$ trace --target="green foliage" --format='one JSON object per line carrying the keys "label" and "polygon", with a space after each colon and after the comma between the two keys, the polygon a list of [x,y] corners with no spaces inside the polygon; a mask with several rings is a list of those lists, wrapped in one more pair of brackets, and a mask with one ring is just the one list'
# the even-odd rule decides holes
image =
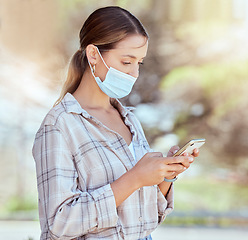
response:
{"label": "green foliage", "polygon": [[172,87],[176,84],[180,84],[188,82],[193,82],[193,83],[202,87],[206,96],[213,96],[217,92],[223,90],[227,91],[233,89],[232,87],[239,86],[243,84],[247,81],[248,77],[248,63],[246,60],[245,62],[225,63],[211,63],[200,66],[188,66],[176,68],[169,73],[161,82],[161,89],[167,89]]}
{"label": "green foliage", "polygon": [[211,179],[211,177],[202,176],[197,178],[183,179],[175,184],[175,209],[182,211],[189,210],[187,211],[197,210],[202,211],[223,212],[232,210],[237,211],[242,209],[246,207],[248,200],[248,186],[244,186],[235,183],[215,180]]}
{"label": "green foliage", "polygon": [[[204,99],[208,102],[213,105],[212,121],[216,121],[243,102],[247,100],[247,93],[243,90],[247,88],[248,72],[248,61],[243,62],[221,63],[211,63],[200,66],[187,66],[176,68],[173,70],[166,76],[163,79],[160,86],[163,91],[174,91],[177,85],[188,89],[188,91],[197,89],[201,92],[199,98]],[[200,94],[196,92],[195,95]]]}
{"label": "green foliage", "polygon": [[248,186],[243,186],[239,184],[229,182],[214,180],[213,178],[202,176],[201,178],[197,177],[198,178],[182,179],[175,183],[175,213],[168,216],[164,224],[176,225],[191,226],[197,225],[226,227],[235,226],[247,226],[248,222],[248,218],[242,218],[234,214],[231,218],[225,214],[229,212],[235,213],[247,208],[248,196]]}
{"label": "green foliage", "polygon": [[22,211],[26,211],[33,210],[37,209],[37,200],[32,198],[28,197],[21,198],[17,196],[14,196],[10,197],[5,206],[5,209],[10,212]]}

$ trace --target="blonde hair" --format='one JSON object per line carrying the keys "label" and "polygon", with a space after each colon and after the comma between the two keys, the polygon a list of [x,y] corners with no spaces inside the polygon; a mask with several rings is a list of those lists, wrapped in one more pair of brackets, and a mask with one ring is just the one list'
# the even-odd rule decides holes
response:
{"label": "blonde hair", "polygon": [[87,19],[83,25],[81,29],[79,34],[80,42],[80,48],[72,57],[69,65],[67,77],[62,89],[59,99],[56,101],[55,105],[59,104],[66,94],[68,92],[72,94],[76,91],[81,81],[83,75],[85,71],[88,66],[87,57],[85,51],[87,46],[90,44],[97,46],[100,52],[109,50],[114,48],[116,43],[122,40],[129,35],[134,34],[139,34],[147,38],[148,38],[148,34],[138,19],[128,11],[122,8],[115,6],[111,6],[98,9],[91,14]]}

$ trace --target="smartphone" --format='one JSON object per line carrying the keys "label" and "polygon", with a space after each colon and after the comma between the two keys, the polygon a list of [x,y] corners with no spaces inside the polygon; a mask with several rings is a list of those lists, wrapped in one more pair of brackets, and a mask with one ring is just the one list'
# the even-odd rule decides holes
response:
{"label": "smartphone", "polygon": [[190,154],[192,154],[194,149],[196,148],[200,148],[205,142],[205,139],[193,139],[188,142],[172,156],[174,157],[179,156],[186,152]]}

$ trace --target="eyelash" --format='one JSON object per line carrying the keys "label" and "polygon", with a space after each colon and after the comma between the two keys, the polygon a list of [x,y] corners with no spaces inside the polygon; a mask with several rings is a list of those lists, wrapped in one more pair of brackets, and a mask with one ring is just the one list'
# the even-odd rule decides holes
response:
{"label": "eyelash", "polygon": [[[131,62],[123,62],[123,65],[127,65],[131,64]],[[144,63],[142,62],[137,63],[140,65],[144,65]]]}

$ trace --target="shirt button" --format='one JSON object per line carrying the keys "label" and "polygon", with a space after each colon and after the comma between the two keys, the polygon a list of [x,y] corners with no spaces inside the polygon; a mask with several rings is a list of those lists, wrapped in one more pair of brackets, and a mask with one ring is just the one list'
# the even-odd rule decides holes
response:
{"label": "shirt button", "polygon": [[140,216],[139,219],[140,223],[142,220],[142,216]]}

